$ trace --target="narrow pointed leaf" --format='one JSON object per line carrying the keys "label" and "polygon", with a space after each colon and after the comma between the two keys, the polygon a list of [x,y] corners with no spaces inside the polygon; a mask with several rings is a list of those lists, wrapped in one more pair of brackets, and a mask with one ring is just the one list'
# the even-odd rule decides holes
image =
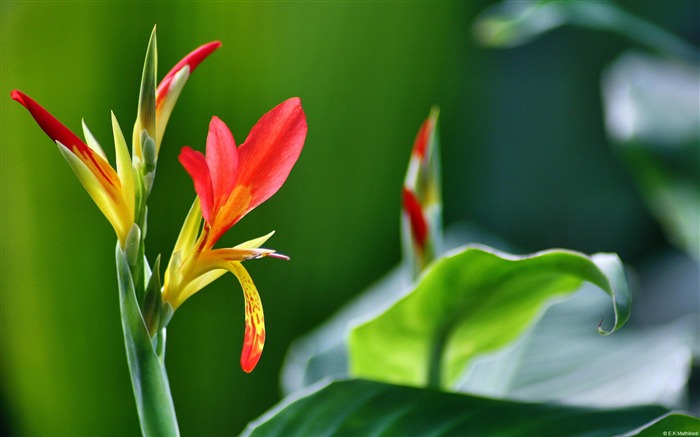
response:
{"label": "narrow pointed leaf", "polygon": [[137,119],[134,128],[133,143],[135,156],[142,157],[141,131],[146,130],[151,138],[156,138],[156,90],[157,58],[157,45],[156,28],[154,27],[150,38],[143,69],[140,91]]}
{"label": "narrow pointed leaf", "polygon": [[355,327],[350,333],[349,344],[351,374],[358,377],[417,386],[452,386],[475,356],[504,347],[519,337],[534,324],[553,298],[569,295],[578,289],[584,281],[593,283],[612,297],[614,315],[611,328],[600,332],[609,333],[621,327],[629,316],[630,294],[624,279],[619,259],[614,255],[606,254],[590,257],[576,252],[560,250],[547,251],[527,256],[513,256],[484,247],[473,246],[441,258],[424,274],[412,292],[372,319]]}
{"label": "narrow pointed leaf", "polygon": [[359,436],[367,435],[382,436],[524,436],[609,436],[622,434],[636,429],[666,413],[666,409],[654,406],[641,406],[622,409],[605,410],[547,404],[533,404],[494,400],[402,386],[397,386],[362,380],[344,380],[310,388],[285,400],[266,414],[249,425],[243,436],[305,436],[336,435]]}
{"label": "narrow pointed leaf", "polygon": [[131,274],[124,252],[117,245],[116,252],[116,258],[119,288],[120,292],[120,309],[129,369],[141,425],[142,435],[147,436],[178,436],[179,432],[174,407],[171,396],[168,379],[164,365],[159,359],[154,349],[137,301]]}

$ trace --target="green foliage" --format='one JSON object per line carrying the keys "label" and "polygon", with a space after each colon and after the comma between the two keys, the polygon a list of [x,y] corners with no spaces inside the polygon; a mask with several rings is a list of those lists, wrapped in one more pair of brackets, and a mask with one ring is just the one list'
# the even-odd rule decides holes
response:
{"label": "green foliage", "polygon": [[[471,436],[523,436],[546,435],[579,436],[611,436],[633,431],[667,411],[663,407],[643,406],[605,410],[549,404],[536,404],[502,401],[360,380],[344,380],[312,388],[282,404],[249,426],[244,433],[245,436],[309,436],[332,435]],[[684,425],[697,419],[679,419]]]}
{"label": "green foliage", "polygon": [[614,61],[603,74],[602,86],[606,116],[606,127],[616,149],[629,165],[638,183],[649,208],[663,227],[670,242],[700,260],[700,170],[700,130],[698,124],[700,85],[700,64],[687,62],[671,58],[632,52],[624,54]]}
{"label": "green foliage", "polygon": [[700,428],[700,419],[684,413],[669,413],[631,433],[625,434],[625,437],[631,437],[635,436],[646,437],[653,437],[661,435],[698,435]]}
{"label": "green foliage", "polygon": [[619,259],[615,255],[600,254],[589,257],[579,253],[559,250],[518,257],[501,253],[489,248],[469,247],[462,251],[442,258],[434,263],[421,278],[413,291],[377,317],[353,329],[349,341],[351,373],[358,377],[418,386],[449,387],[455,383],[473,357],[503,347],[517,338],[533,324],[551,299],[574,293],[584,281],[593,283],[611,296],[616,317],[608,334],[623,325],[629,316],[630,296]]}

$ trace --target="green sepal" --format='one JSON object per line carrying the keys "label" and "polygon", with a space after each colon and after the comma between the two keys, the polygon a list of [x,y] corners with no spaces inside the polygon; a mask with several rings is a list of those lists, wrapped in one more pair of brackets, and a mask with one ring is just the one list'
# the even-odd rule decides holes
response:
{"label": "green sepal", "polygon": [[157,160],[157,151],[154,139],[150,136],[148,131],[145,129],[141,131],[140,140],[142,147],[141,174],[143,182],[144,191],[146,198],[149,196],[155,179]]}
{"label": "green sepal", "polygon": [[128,262],[130,266],[134,266],[139,258],[141,241],[142,241],[141,235],[141,231],[138,225],[134,223],[131,228],[128,234],[126,239],[124,251],[126,255]]}
{"label": "green sepal", "polygon": [[146,287],[143,306],[143,315],[150,337],[153,338],[158,331],[162,328],[161,323],[161,319],[163,303],[161,290],[162,286],[160,279],[160,255],[157,256],[151,276]]}
{"label": "green sepal", "polygon": [[116,260],[120,298],[120,309],[127,356],[127,360],[143,436],[179,436],[178,426],[166,371],[164,365],[154,348],[139,307],[129,266],[127,260],[126,255],[117,243],[116,252]]}
{"label": "green sepal", "polygon": [[156,144],[154,140],[146,129],[143,129],[140,136],[141,141],[143,156],[143,162],[144,168],[146,173],[153,171],[156,167],[157,159],[157,153]]}

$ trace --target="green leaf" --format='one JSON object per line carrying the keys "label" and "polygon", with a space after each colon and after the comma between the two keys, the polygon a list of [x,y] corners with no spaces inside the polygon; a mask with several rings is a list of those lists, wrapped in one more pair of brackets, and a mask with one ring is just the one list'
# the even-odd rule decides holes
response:
{"label": "green leaf", "polygon": [[636,53],[626,53],[609,66],[603,75],[602,86],[606,116],[606,128],[618,151],[627,160],[650,210],[657,218],[671,242],[699,260],[700,256],[700,168],[700,131],[698,127],[698,95],[700,91],[700,68],[697,63],[693,64]]}
{"label": "green leaf", "polygon": [[652,422],[645,425],[638,429],[624,435],[624,437],[631,437],[635,436],[646,437],[669,436],[681,436],[685,435],[692,436],[697,436],[700,431],[700,419],[696,417],[683,413],[676,413],[672,412]]}
{"label": "green leaf", "polygon": [[[393,268],[350,302],[323,324],[293,343],[287,355],[282,372],[282,386],[284,393],[288,394],[310,385],[326,377],[349,377],[348,364],[347,338],[353,321],[363,317],[375,310],[397,301],[412,289],[412,272],[407,259],[403,262]],[[442,248],[449,250],[464,246],[468,242],[477,241],[500,247],[507,247],[504,242],[472,224],[458,223],[446,228]]]}
{"label": "green leaf", "polygon": [[179,436],[176,416],[164,363],[159,359],[154,349],[137,301],[130,269],[125,254],[117,243],[116,254],[116,259],[120,297],[120,309],[129,369],[143,436]]}
{"label": "green leaf", "polygon": [[608,436],[633,431],[668,411],[657,406],[641,406],[622,409],[605,410],[549,404],[531,404],[496,400],[360,380],[344,380],[330,383],[290,397],[248,426],[242,435],[249,436],[382,435],[391,436],[422,436],[426,435],[512,436],[560,435],[573,436]]}
{"label": "green leaf", "polygon": [[570,298],[549,308],[534,328],[513,345],[488,356],[478,357],[472,362],[463,378],[454,388],[461,392],[482,396],[532,402],[551,402],[599,407],[617,407],[647,404],[654,404],[672,408],[686,408],[687,383],[691,368],[693,335],[696,325],[690,320],[678,320],[671,324],[644,328],[632,325],[613,336],[602,338],[591,328],[608,310],[610,300],[593,286],[586,284]]}
{"label": "green leaf", "polygon": [[526,44],[546,33],[565,25],[570,25],[602,31],[614,32],[661,53],[697,61],[699,57],[699,50],[677,36],[654,24],[629,13],[620,7],[615,2],[603,0],[593,1],[560,1],[507,0],[495,4],[485,10],[477,19],[474,26],[476,38],[484,45],[505,48]]}
{"label": "green leaf", "polygon": [[610,330],[598,329],[603,334],[611,333],[623,325],[628,318],[631,298],[619,258],[612,254],[598,254],[591,257],[573,251],[553,250],[526,256],[513,256],[484,247],[472,246],[438,260],[429,268],[411,293],[374,318],[354,328],[349,336],[350,369],[354,376],[400,384],[439,387],[443,385],[452,386],[459,378],[472,358],[507,345],[522,335],[536,320],[553,298],[572,294],[586,280],[609,294],[613,301],[614,319]]}

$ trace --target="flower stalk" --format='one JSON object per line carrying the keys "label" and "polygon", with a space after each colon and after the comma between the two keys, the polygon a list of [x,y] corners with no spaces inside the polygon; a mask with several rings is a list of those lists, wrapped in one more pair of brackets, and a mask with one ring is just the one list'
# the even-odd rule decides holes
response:
{"label": "flower stalk", "polygon": [[141,429],[144,436],[178,436],[179,432],[164,361],[165,353],[166,327],[173,313],[172,305],[163,302],[160,275],[160,256],[156,260],[152,270],[145,255],[145,244],[148,210],[147,203],[154,181],[160,143],[171,112],[191,72],[209,55],[221,45],[218,41],[203,45],[184,57],[156,86],[157,51],[156,32],[154,27],[148,46],[140,90],[138,114],[134,130],[131,156],[117,118],[112,113],[112,126],[116,155],[116,169],[110,165],[100,144],[83,122],[84,142],[32,98],[18,90],[12,91],[11,97],[24,106],[42,129],[56,144],[90,196],[114,228],[118,240],[115,252],[122,324],[128,363]]}

